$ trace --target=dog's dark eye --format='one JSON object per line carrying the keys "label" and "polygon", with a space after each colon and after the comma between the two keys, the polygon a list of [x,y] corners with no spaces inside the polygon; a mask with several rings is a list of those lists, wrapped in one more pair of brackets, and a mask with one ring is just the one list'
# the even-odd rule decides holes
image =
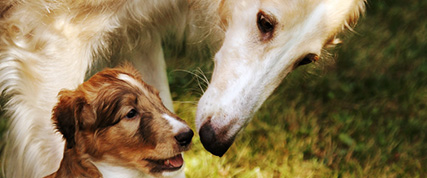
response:
{"label": "dog's dark eye", "polygon": [[274,29],[276,24],[274,17],[267,15],[262,11],[260,11],[257,15],[257,25],[260,32],[261,32],[263,42],[264,41],[272,38]]}
{"label": "dog's dark eye", "polygon": [[301,60],[297,63],[296,67],[307,64],[314,62],[312,61],[317,61],[319,58],[320,57],[316,54],[311,53],[307,55]]}
{"label": "dog's dark eye", "polygon": [[127,119],[131,119],[135,117],[137,115],[137,111],[135,109],[131,109],[127,114],[126,117]]}

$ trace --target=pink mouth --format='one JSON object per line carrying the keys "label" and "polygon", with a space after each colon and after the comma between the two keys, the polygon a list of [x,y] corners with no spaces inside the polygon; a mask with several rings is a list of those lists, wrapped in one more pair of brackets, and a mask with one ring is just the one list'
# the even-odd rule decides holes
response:
{"label": "pink mouth", "polygon": [[184,162],[184,161],[181,154],[180,154],[176,156],[171,158],[164,161],[164,165],[167,167],[172,168],[178,168],[182,167],[182,166]]}
{"label": "pink mouth", "polygon": [[167,159],[155,160],[146,159],[149,161],[153,167],[151,171],[152,172],[157,172],[170,171],[174,171],[178,170],[183,166],[184,162],[182,155],[183,154],[179,154],[175,156]]}

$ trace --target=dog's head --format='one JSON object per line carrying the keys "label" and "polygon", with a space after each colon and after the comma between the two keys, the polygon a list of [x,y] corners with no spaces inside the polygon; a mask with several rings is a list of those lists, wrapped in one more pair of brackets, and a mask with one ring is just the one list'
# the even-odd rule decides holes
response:
{"label": "dog's head", "polygon": [[215,66],[211,81],[199,102],[196,119],[196,124],[201,141],[207,150],[216,155],[222,156],[232,144],[236,136],[249,122],[253,115],[284,78],[289,73],[297,67],[318,60],[323,48],[336,44],[339,40],[335,38],[338,33],[356,21],[364,7],[364,0],[240,0],[238,1],[222,1],[218,3],[221,20],[225,34],[225,38],[221,47],[214,57]]}
{"label": "dog's head", "polygon": [[183,162],[181,152],[188,150],[193,134],[192,130],[187,126],[185,122],[167,109],[163,104],[156,90],[143,82],[137,72],[132,67],[122,67],[124,68],[108,69],[96,74],[73,91],[66,90],[59,93],[59,102],[53,111],[53,120],[57,128],[63,135],[66,141],[66,146],[65,150],[74,149],[80,154],[89,157],[94,163],[104,163],[136,170],[143,173],[158,176],[172,173],[181,169]]}

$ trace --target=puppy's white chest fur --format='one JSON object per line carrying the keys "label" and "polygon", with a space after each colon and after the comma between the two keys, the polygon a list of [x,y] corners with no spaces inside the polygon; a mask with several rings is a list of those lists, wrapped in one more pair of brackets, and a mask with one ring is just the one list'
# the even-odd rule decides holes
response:
{"label": "puppy's white chest fur", "polygon": [[146,175],[139,171],[134,169],[131,169],[119,166],[114,166],[110,164],[106,163],[98,162],[93,162],[93,163],[98,169],[100,171],[104,178],[147,178],[152,177],[147,175]]}
{"label": "puppy's white chest fur", "polygon": [[[100,171],[104,178],[154,178],[154,177],[143,173],[137,170],[133,169],[131,169],[119,166],[114,166],[110,164],[101,162],[93,162],[93,163],[98,169]],[[164,173],[163,172],[163,177],[184,178],[185,178],[184,169],[185,168],[181,168],[180,170],[172,172]]]}

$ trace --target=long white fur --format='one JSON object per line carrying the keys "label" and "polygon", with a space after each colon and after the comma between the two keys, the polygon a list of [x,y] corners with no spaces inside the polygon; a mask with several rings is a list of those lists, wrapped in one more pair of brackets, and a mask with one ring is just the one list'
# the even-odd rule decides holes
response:
{"label": "long white fur", "polygon": [[[319,52],[327,39],[319,38],[315,35],[335,35],[343,28],[348,27],[348,22],[357,19],[364,4],[364,0],[323,0],[310,18],[304,20],[298,28],[289,29],[283,25],[285,33],[277,34],[277,38],[282,39],[266,48],[253,48],[258,45],[251,42],[251,38],[255,38],[256,30],[254,13],[262,8],[280,17],[284,6],[286,11],[300,11],[299,6],[290,6],[287,0],[278,1],[274,0],[253,1],[165,0],[148,1],[142,0],[90,0],[86,1],[48,0],[2,0],[0,4],[0,91],[9,99],[6,105],[10,125],[6,134],[6,141],[2,162],[5,177],[42,177],[53,172],[58,168],[63,150],[63,142],[59,134],[54,131],[51,121],[51,109],[57,101],[56,96],[62,88],[73,89],[84,80],[86,74],[107,64],[114,65],[125,59],[131,61],[141,72],[145,81],[158,89],[166,106],[171,110],[172,104],[166,74],[162,43],[169,32],[173,32],[179,45],[187,36],[192,44],[205,40],[214,44],[224,39],[223,33],[218,28],[223,20],[230,19],[229,25],[224,25],[225,36],[224,44],[215,57],[215,69],[211,84],[199,103],[196,123],[199,128],[208,114],[220,120],[211,121],[221,127],[231,124],[229,118],[240,118],[229,129],[229,137],[238,132],[289,71],[291,63],[301,54],[309,52]],[[332,29],[310,33],[310,25],[321,24]],[[325,13],[340,18],[324,21],[315,18]],[[222,13],[227,16],[223,19],[218,16],[218,7],[230,9]],[[316,0],[292,1],[293,2],[320,3]]]}
{"label": "long white fur", "polygon": [[[172,31],[180,45],[184,39],[184,31],[197,32],[186,36],[195,38],[212,34],[210,24],[203,25],[204,18],[209,18],[201,12],[207,12],[205,8],[190,13],[189,9],[193,6],[208,7],[212,3],[195,1],[190,3],[185,0],[162,0],[154,1],[132,0],[125,1],[107,0],[72,1],[61,0],[57,1],[43,0],[8,0],[0,2],[0,10],[8,10],[1,12],[0,25],[0,92],[9,97],[6,107],[7,114],[10,124],[5,137],[6,143],[3,154],[2,167],[6,177],[42,177],[53,172],[58,168],[63,150],[63,142],[59,134],[54,131],[51,119],[51,110],[57,101],[56,96],[61,89],[73,89],[84,80],[86,73],[92,68],[101,68],[107,64],[114,65],[124,59],[131,61],[141,72],[146,82],[156,87],[159,91],[163,101],[168,108],[173,109],[167,81],[163,51],[161,45],[162,39]],[[187,21],[194,21],[193,25],[188,25]]]}

